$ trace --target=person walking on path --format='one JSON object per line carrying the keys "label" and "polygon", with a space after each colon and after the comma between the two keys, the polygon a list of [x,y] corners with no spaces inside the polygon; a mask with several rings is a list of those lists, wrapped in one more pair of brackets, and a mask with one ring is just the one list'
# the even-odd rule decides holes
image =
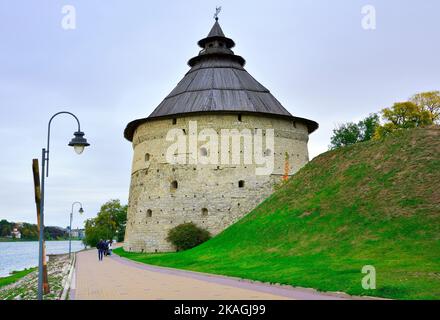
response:
{"label": "person walking on path", "polygon": [[98,253],[98,257],[99,261],[102,261],[105,249],[105,245],[103,240],[101,238],[97,245]]}
{"label": "person walking on path", "polygon": [[112,251],[113,247],[112,245],[113,241],[111,240],[109,240],[108,245],[108,255],[110,256],[112,255]]}
{"label": "person walking on path", "polygon": [[104,245],[104,256],[108,256],[108,252],[109,244],[108,240],[104,240],[106,241],[103,241]]}

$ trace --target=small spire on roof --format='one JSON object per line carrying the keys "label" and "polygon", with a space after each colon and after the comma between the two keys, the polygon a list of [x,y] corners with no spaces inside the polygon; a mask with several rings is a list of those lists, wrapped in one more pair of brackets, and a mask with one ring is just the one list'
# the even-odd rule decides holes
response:
{"label": "small spire on roof", "polygon": [[219,23],[218,24],[218,20],[216,20],[216,22],[214,24],[207,37],[225,37],[225,36]]}
{"label": "small spire on roof", "polygon": [[218,7],[216,7],[216,13],[214,14],[214,18],[217,22],[218,20],[218,16],[222,9],[222,7],[220,6]]}
{"label": "small spire on roof", "polygon": [[198,44],[201,48],[205,49],[206,45],[211,42],[216,41],[220,41],[225,45],[227,49],[232,49],[235,45],[234,41],[231,39],[226,37],[218,21],[218,15],[221,11],[221,7],[216,7],[216,12],[214,16],[215,22],[207,36],[199,41]]}

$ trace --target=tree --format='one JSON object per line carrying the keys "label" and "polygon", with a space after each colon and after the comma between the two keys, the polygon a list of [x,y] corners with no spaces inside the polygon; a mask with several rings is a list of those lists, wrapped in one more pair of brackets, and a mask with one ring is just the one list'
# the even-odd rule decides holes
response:
{"label": "tree", "polygon": [[5,237],[10,236],[12,229],[12,223],[8,222],[8,221],[4,219],[0,221],[0,237]]}
{"label": "tree", "polygon": [[339,125],[336,129],[333,130],[333,135],[331,138],[331,149],[335,149],[341,147],[351,145],[359,141],[361,134],[359,127],[354,123],[351,122],[349,123]]}
{"label": "tree", "polygon": [[375,139],[380,139],[389,134],[397,130],[402,129],[414,128],[417,127],[432,124],[432,116],[429,111],[424,109],[416,104],[409,101],[405,102],[396,103],[390,108],[386,108],[381,111],[382,117],[386,122],[383,126],[379,126],[376,131],[374,135]]}
{"label": "tree", "polygon": [[97,218],[93,219],[88,219],[85,223],[85,236],[83,240],[82,239],[83,243],[92,247],[96,247],[96,246],[101,239],[106,240],[110,238],[111,238],[109,229],[105,226],[97,224],[96,219]]}
{"label": "tree", "polygon": [[68,239],[68,232],[58,227],[46,226],[45,227],[45,239],[48,240],[55,240]]}
{"label": "tree", "polygon": [[400,103],[395,103],[392,108],[386,108],[382,110],[382,114],[383,118],[399,128],[412,128],[424,125],[432,124],[431,116],[428,111],[424,110],[420,107],[414,103],[410,102],[402,102]]}
{"label": "tree", "polygon": [[113,239],[117,236],[117,241],[122,241],[125,233],[126,222],[127,218],[127,205],[121,205],[119,200],[110,200],[101,206],[100,210],[96,218],[86,220],[85,226],[85,238],[82,240],[85,244],[93,247],[96,246],[100,239]]}
{"label": "tree", "polygon": [[374,113],[372,114],[371,114],[363,120],[358,123],[358,126],[361,132],[360,142],[361,141],[362,142],[367,141],[372,139],[376,130],[380,125],[380,119],[378,115],[379,114]]}
{"label": "tree", "polygon": [[27,240],[38,240],[39,238],[38,230],[38,226],[34,224],[24,223],[23,224],[19,229],[19,230],[21,233],[21,238]]}
{"label": "tree", "polygon": [[412,97],[411,97],[410,101],[418,106],[423,110],[429,112],[432,123],[440,123],[440,91],[432,91],[426,92],[416,94]]}
{"label": "tree", "polygon": [[379,125],[379,116],[376,114],[370,114],[370,115],[356,124],[352,122],[340,125],[335,129],[333,131],[333,135],[331,138],[331,144],[330,148],[333,149],[354,144],[360,142],[368,141],[372,138],[376,129]]}

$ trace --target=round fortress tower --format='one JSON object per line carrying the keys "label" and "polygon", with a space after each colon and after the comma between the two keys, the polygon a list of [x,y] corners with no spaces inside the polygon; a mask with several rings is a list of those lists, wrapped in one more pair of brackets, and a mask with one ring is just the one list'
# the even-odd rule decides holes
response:
{"label": "round fortress tower", "polygon": [[292,116],[267,89],[254,79],[244,68],[245,60],[231,50],[235,45],[234,40],[226,38],[217,20],[208,36],[197,43],[202,49],[197,56],[189,60],[190,70],[171,93],[160,104],[149,117],[130,122],[124,131],[125,138],[132,142],[134,151],[132,167],[128,214],[124,246],[124,250],[139,252],[157,252],[172,251],[173,247],[166,239],[169,230],[182,223],[192,222],[216,235],[248,213],[274,191],[274,186],[296,172],[308,162],[308,135],[318,128],[318,124],[310,120]]}

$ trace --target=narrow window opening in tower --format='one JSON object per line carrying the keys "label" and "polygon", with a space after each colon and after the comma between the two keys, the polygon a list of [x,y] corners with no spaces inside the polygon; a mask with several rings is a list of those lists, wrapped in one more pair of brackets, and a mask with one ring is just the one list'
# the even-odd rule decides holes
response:
{"label": "narrow window opening in tower", "polygon": [[184,135],[186,135],[186,129],[182,129]]}
{"label": "narrow window opening in tower", "polygon": [[172,190],[176,190],[178,187],[178,182],[176,181],[172,181],[171,184],[171,188]]}
{"label": "narrow window opening in tower", "polygon": [[293,121],[293,127],[297,128],[296,127],[296,121]]}
{"label": "narrow window opening in tower", "polygon": [[245,185],[245,181],[244,180],[240,180],[238,184],[239,188],[244,188]]}
{"label": "narrow window opening in tower", "polygon": [[149,162],[150,160],[150,155],[151,154],[147,153],[145,155],[145,162]]}
{"label": "narrow window opening in tower", "polygon": [[152,217],[152,210],[148,209],[146,214],[148,218]]}
{"label": "narrow window opening in tower", "polygon": [[208,216],[208,209],[207,208],[203,208],[202,211],[202,216],[204,217]]}
{"label": "narrow window opening in tower", "polygon": [[177,124],[177,119],[175,118],[172,119],[172,124],[175,125]]}
{"label": "narrow window opening in tower", "polygon": [[238,116],[238,121],[241,122],[242,122],[242,116],[240,113]]}
{"label": "narrow window opening in tower", "polygon": [[264,152],[264,156],[266,157],[270,156],[272,152],[271,149],[266,149]]}
{"label": "narrow window opening in tower", "polygon": [[208,150],[206,148],[202,147],[201,149],[200,147],[200,156],[205,157],[208,155]]}

